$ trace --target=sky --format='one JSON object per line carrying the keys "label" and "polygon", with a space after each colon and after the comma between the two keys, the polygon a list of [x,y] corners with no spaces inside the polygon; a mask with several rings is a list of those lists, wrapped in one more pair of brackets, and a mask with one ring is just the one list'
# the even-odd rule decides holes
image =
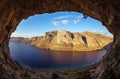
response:
{"label": "sky", "polygon": [[37,14],[33,16],[28,17],[27,19],[23,19],[19,24],[17,27],[16,31],[10,36],[15,37],[27,37],[42,36],[45,32],[49,32],[55,30],[66,30],[72,32],[82,32],[87,31],[99,33],[109,36],[111,36],[112,38],[112,36],[108,31],[105,26],[101,25],[103,24],[97,20],[94,19],[89,17],[85,18],[87,19],[83,18],[83,14],[82,13],[74,12],[54,12],[56,13],[51,13]]}

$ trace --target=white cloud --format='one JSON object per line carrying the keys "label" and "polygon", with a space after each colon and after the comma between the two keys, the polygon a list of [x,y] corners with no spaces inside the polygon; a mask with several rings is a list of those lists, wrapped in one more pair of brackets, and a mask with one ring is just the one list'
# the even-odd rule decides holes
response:
{"label": "white cloud", "polygon": [[82,16],[80,15],[69,14],[63,15],[55,17],[52,19],[57,20],[69,18],[77,18],[75,19],[80,18],[82,18]]}
{"label": "white cloud", "polygon": [[73,15],[61,15],[63,16],[59,16],[52,19],[58,20],[56,19],[63,19],[75,16]]}
{"label": "white cloud", "polygon": [[52,24],[55,26],[59,26],[59,22],[57,21],[52,21]]}
{"label": "white cloud", "polygon": [[79,19],[83,17],[80,15],[75,18],[79,18]]}
{"label": "white cloud", "polygon": [[66,20],[61,20],[61,23],[65,25],[66,24],[70,21]]}
{"label": "white cloud", "polygon": [[61,20],[57,21],[52,21],[52,24],[55,26],[60,26],[62,23],[64,25],[68,23],[70,21],[68,20]]}
{"label": "white cloud", "polygon": [[69,18],[73,20],[73,23],[74,24],[80,23],[79,22],[81,17],[82,19],[82,16],[81,15],[67,14],[65,15],[61,15],[53,18],[52,21],[53,19],[52,24],[55,26],[60,26],[62,23],[64,25],[68,23],[68,22],[72,22],[70,19],[69,21]]}
{"label": "white cloud", "polygon": [[78,19],[77,20],[73,20],[74,24],[76,24],[81,21]]}

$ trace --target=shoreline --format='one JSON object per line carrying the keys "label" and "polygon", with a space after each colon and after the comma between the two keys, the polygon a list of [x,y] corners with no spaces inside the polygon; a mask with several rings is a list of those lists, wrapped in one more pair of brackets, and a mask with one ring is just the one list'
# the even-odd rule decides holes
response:
{"label": "shoreline", "polygon": [[80,67],[68,68],[59,68],[55,69],[57,68],[53,69],[49,69],[51,68],[45,69],[37,68],[33,68],[25,65],[21,65],[26,69],[32,71],[36,71],[40,72],[38,71],[43,72],[63,72],[76,71],[80,71],[86,69],[90,69],[96,67],[99,63],[100,62],[96,62],[96,63],[84,66]]}
{"label": "shoreline", "polygon": [[78,51],[72,50],[73,51],[63,50],[54,50],[43,48],[41,48],[37,46],[32,45],[28,43],[16,42],[12,42],[10,40],[9,44],[10,42],[12,43],[25,44],[26,44],[33,47],[40,49],[44,51],[45,50],[46,51],[59,52],[82,52],[80,53],[85,52],[93,52],[105,50],[107,49],[103,49],[104,47],[100,49],[94,50],[85,49],[88,51],[82,50]]}
{"label": "shoreline", "polygon": [[80,77],[85,76],[87,78],[91,78],[91,75],[94,75],[94,73],[96,70],[96,68],[99,64],[99,62],[96,63],[85,67],[78,68],[66,69],[62,69],[50,70],[52,69],[48,70],[37,70],[33,69],[29,70],[31,69],[25,69],[30,72],[32,77],[34,78],[32,79],[36,78],[35,79],[38,77],[40,77],[42,79],[53,79],[53,77],[57,77],[54,79],[58,78],[63,79],[73,79],[71,78],[75,79],[77,79],[73,77],[78,76]]}

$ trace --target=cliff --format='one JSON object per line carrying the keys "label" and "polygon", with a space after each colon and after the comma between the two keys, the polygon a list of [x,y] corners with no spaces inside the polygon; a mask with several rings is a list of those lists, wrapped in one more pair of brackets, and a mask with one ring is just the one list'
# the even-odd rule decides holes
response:
{"label": "cliff", "polygon": [[86,31],[87,32],[77,33],[79,32],[73,33],[72,33],[68,31],[63,30],[59,30],[59,31],[46,32],[43,36],[29,38],[12,37],[10,41],[12,42],[27,43],[34,46],[41,48],[53,50],[68,51],[90,51],[97,50],[102,48],[109,43],[112,42],[112,38],[110,38],[110,37],[99,34],[94,33]]}

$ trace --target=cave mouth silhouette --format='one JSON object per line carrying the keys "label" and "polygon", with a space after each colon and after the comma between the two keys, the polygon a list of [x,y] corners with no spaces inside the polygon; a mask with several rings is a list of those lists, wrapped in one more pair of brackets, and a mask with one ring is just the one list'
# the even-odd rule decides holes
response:
{"label": "cave mouth silhouette", "polygon": [[[2,74],[0,77],[4,79],[18,79],[18,76],[20,79],[24,79],[26,75],[25,76],[25,71],[20,71],[23,69],[19,66],[10,58],[9,51],[8,43],[10,38],[11,33],[15,30],[17,26],[20,22],[21,20],[26,18],[35,14],[50,13],[56,12],[59,11],[72,11],[81,12],[87,16],[89,16],[98,20],[113,34],[114,39],[112,44],[110,47],[109,53],[105,56],[103,58],[95,69],[94,74],[92,74],[92,78],[94,79],[98,78],[99,79],[119,79],[120,77],[120,67],[119,69],[120,63],[119,64],[120,58],[120,37],[120,5],[119,7],[120,0],[109,0],[111,1],[106,0],[100,1],[102,0],[87,0],[89,1],[83,0],[41,0],[29,0],[31,1],[21,0],[17,1],[13,0],[9,1],[5,0],[1,0],[0,9],[0,21],[1,19],[0,26],[1,26],[0,33],[0,51],[1,57],[0,55],[1,63],[4,65],[0,65],[2,70],[0,71]],[[87,79],[87,77],[84,77],[86,76],[82,74],[82,78]],[[5,74],[7,75],[2,75]]]}
{"label": "cave mouth silhouette", "polygon": [[[27,31],[26,33],[24,34],[23,32],[22,35],[20,36],[21,33],[18,33],[18,36],[16,36],[16,37],[21,37],[20,40],[24,38],[27,38],[27,37],[25,37],[26,35],[25,34],[27,34],[27,32],[28,32],[28,34],[33,34],[31,33],[31,29],[33,33],[35,31],[36,32],[36,29],[40,29],[37,32],[39,31],[39,32],[45,29],[47,33],[48,32],[46,27],[49,27],[49,26],[44,26],[44,27],[41,26],[45,25],[46,23],[45,24],[44,23],[42,24],[41,20],[43,20],[44,21],[44,19],[45,19],[45,22],[47,22],[48,19],[48,17],[52,17],[52,18],[50,18],[50,20],[49,19],[50,23],[47,23],[47,24],[50,24],[51,23],[51,26],[53,28],[61,27],[61,26],[68,27],[68,25],[64,25],[64,23],[62,24],[63,19],[65,21],[67,20],[67,21],[69,21],[73,23],[73,26],[71,25],[72,27],[71,27],[73,30],[74,28],[80,27],[80,28],[78,28],[78,30],[80,29],[81,30],[81,29],[84,29],[85,31],[88,31],[90,29],[86,28],[86,27],[90,27],[95,29],[92,29],[93,32],[94,32],[94,30],[96,30],[96,27],[98,27],[99,26],[99,28],[105,27],[100,22],[94,19],[89,17],[88,15],[87,17],[81,13],[77,13],[77,12],[57,12],[57,13],[50,13],[50,14],[47,14],[45,13],[45,14],[37,14],[31,17],[28,17],[26,20],[22,20],[19,25],[19,23],[16,30],[19,30],[20,29],[20,31],[24,32]],[[85,46],[87,46],[88,43],[86,42],[90,40],[87,40],[86,36],[83,35],[83,36],[81,36],[81,40],[85,43]],[[52,25],[52,20],[53,20],[53,18],[55,18],[55,20],[54,20],[55,22],[61,22],[61,26],[54,26],[54,25]],[[80,22],[79,22],[81,25],[77,24],[75,26],[74,21],[78,22],[78,20],[80,20]],[[97,32],[100,32],[101,30],[97,29],[98,31],[95,31],[95,35]],[[34,35],[32,37],[36,37],[36,36],[39,36],[39,34],[34,36]],[[92,26],[94,26],[96,24],[96,27],[95,28],[93,27]],[[54,31],[53,29],[51,30],[49,32]],[[71,36],[72,39],[74,38],[74,36]],[[47,16],[47,18],[45,18],[43,16]],[[91,22],[93,22],[94,25],[92,25],[92,23]],[[62,29],[67,31],[67,30],[62,28]],[[44,18],[44,19],[41,19],[41,17]],[[39,24],[42,24],[42,25],[39,25]],[[75,32],[78,32],[78,31],[75,31]],[[66,38],[66,35],[64,36]],[[18,40],[18,43],[19,43],[19,40]],[[64,13],[66,13],[65,15]],[[83,22],[82,24],[81,22]],[[39,26],[40,28],[38,28]],[[48,28],[48,30],[50,29]],[[69,28],[68,30],[70,30]],[[105,31],[107,30],[105,29]],[[84,32],[83,30],[82,32]],[[38,22],[38,25],[37,25]],[[91,26],[90,26],[91,23]],[[102,31],[103,31],[103,28]],[[73,14],[73,13],[75,13]],[[52,15],[52,14],[54,14]],[[72,18],[72,20],[71,19]],[[56,19],[58,19],[56,20]],[[82,21],[82,20],[84,20]],[[85,23],[87,23],[85,24]],[[85,26],[85,25],[87,25]],[[78,26],[76,27],[76,26]],[[34,27],[32,28],[32,27]],[[36,29],[35,28],[36,27]],[[18,32],[20,32],[18,31]],[[74,33],[72,32],[72,33]],[[98,34],[100,34],[98,33]],[[13,36],[13,37],[15,37]],[[22,38],[22,37],[24,37]],[[100,44],[98,43],[98,44]],[[88,51],[86,50],[86,51]],[[38,18],[37,17],[38,17]],[[79,18],[78,17],[79,17]],[[62,19],[61,19],[62,18]],[[36,20],[37,19],[37,20]],[[69,20],[70,19],[70,20]],[[35,20],[35,21],[34,21]],[[30,23],[31,22],[31,23]],[[44,28],[45,27],[45,28]],[[84,27],[85,27],[85,28]],[[60,28],[61,29],[61,28]],[[29,29],[30,29],[30,30]],[[56,29],[55,29],[56,30]],[[29,31],[28,31],[29,30]],[[41,35],[40,35],[41,36]],[[81,51],[82,51],[82,50]],[[26,52],[27,52],[27,51]]]}

